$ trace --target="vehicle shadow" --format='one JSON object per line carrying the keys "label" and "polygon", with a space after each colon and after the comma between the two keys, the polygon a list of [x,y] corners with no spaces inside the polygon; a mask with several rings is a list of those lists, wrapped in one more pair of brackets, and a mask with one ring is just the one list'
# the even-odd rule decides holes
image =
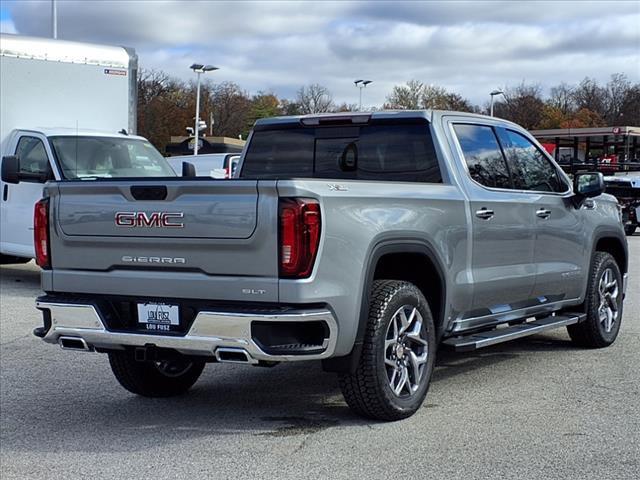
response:
{"label": "vehicle shadow", "polygon": [[4,265],[0,266],[0,280],[3,287],[7,287],[10,285],[21,284],[27,287],[33,287],[40,288],[40,270],[31,263],[24,265]]}
{"label": "vehicle shadow", "polygon": [[[29,387],[41,395],[23,395],[11,389],[22,387],[8,381],[3,386],[3,407],[7,406],[8,396],[22,398],[11,402],[13,408],[2,411],[2,444],[5,451],[31,451],[35,448],[46,451],[62,448],[82,452],[108,447],[110,452],[143,450],[158,444],[167,445],[201,437],[247,434],[262,438],[282,438],[315,434],[329,428],[382,428],[383,423],[360,418],[350,411],[341,396],[336,376],[322,371],[320,364],[285,364],[272,368],[212,364],[207,366],[202,377],[189,393],[180,397],[164,399],[141,398],[123,391],[112,376],[104,355],[89,363],[85,372],[77,362],[66,370],[68,375],[54,386],[42,383]],[[550,336],[537,336],[471,353],[439,352],[433,379],[433,390],[441,383],[446,390],[456,383],[446,380],[472,372],[489,375],[498,368],[510,368],[508,363],[521,355],[531,352],[559,352],[573,349],[568,341]],[[31,382],[39,382],[43,373],[31,370]],[[428,398],[423,408],[433,407]],[[28,428],[22,428],[22,422],[28,422]]]}

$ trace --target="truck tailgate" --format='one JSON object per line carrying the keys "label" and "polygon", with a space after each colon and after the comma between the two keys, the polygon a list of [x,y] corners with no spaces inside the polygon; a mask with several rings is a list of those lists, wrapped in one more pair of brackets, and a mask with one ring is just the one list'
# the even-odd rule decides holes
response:
{"label": "truck tailgate", "polygon": [[[278,213],[278,199],[275,181],[236,180],[225,181],[182,179],[132,181],[131,180],[60,182],[48,186],[46,190],[50,198],[51,218],[51,258],[53,273],[53,290],[59,291],[151,296],[170,296],[178,298],[219,298],[277,302],[278,255],[277,243]],[[258,298],[251,292],[260,292]]]}

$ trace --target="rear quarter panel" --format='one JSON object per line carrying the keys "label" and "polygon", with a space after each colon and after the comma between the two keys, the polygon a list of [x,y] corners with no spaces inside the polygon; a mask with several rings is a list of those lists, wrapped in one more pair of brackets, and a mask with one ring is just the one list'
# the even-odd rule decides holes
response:
{"label": "rear quarter panel", "polygon": [[444,184],[427,184],[398,182],[338,181],[316,179],[312,180],[279,180],[277,185],[279,197],[305,197],[318,199],[321,205],[322,223],[321,243],[315,267],[310,278],[303,280],[279,280],[280,301],[287,303],[327,302],[334,311],[338,320],[339,335],[336,355],[344,355],[350,352],[356,337],[369,262],[376,247],[383,243],[413,240],[429,244],[440,259],[447,281],[451,283],[445,311],[445,320],[456,312],[465,310],[469,299],[470,285],[467,273],[467,231],[464,199],[456,186]]}

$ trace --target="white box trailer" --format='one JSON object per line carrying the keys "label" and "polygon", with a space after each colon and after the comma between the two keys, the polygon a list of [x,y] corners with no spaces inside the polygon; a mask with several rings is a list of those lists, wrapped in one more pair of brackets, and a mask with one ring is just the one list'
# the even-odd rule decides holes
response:
{"label": "white box trailer", "polygon": [[41,198],[42,184],[49,178],[61,179],[61,173],[48,137],[52,132],[85,135],[92,131],[115,135],[124,129],[130,134],[136,133],[137,79],[137,57],[134,50],[129,48],[5,34],[0,34],[0,153],[3,157],[20,155],[20,170],[33,175],[32,179],[15,184],[2,181],[0,185],[0,262],[27,260],[33,257],[32,219],[34,203]]}

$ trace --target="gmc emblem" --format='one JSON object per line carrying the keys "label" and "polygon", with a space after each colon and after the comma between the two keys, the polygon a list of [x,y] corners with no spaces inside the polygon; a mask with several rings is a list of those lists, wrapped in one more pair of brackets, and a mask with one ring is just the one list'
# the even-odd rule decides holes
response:
{"label": "gmc emblem", "polygon": [[184,212],[153,212],[149,214],[142,212],[117,212],[115,215],[115,222],[116,226],[134,228],[138,227],[147,228],[184,228],[184,223],[175,220],[184,218]]}

